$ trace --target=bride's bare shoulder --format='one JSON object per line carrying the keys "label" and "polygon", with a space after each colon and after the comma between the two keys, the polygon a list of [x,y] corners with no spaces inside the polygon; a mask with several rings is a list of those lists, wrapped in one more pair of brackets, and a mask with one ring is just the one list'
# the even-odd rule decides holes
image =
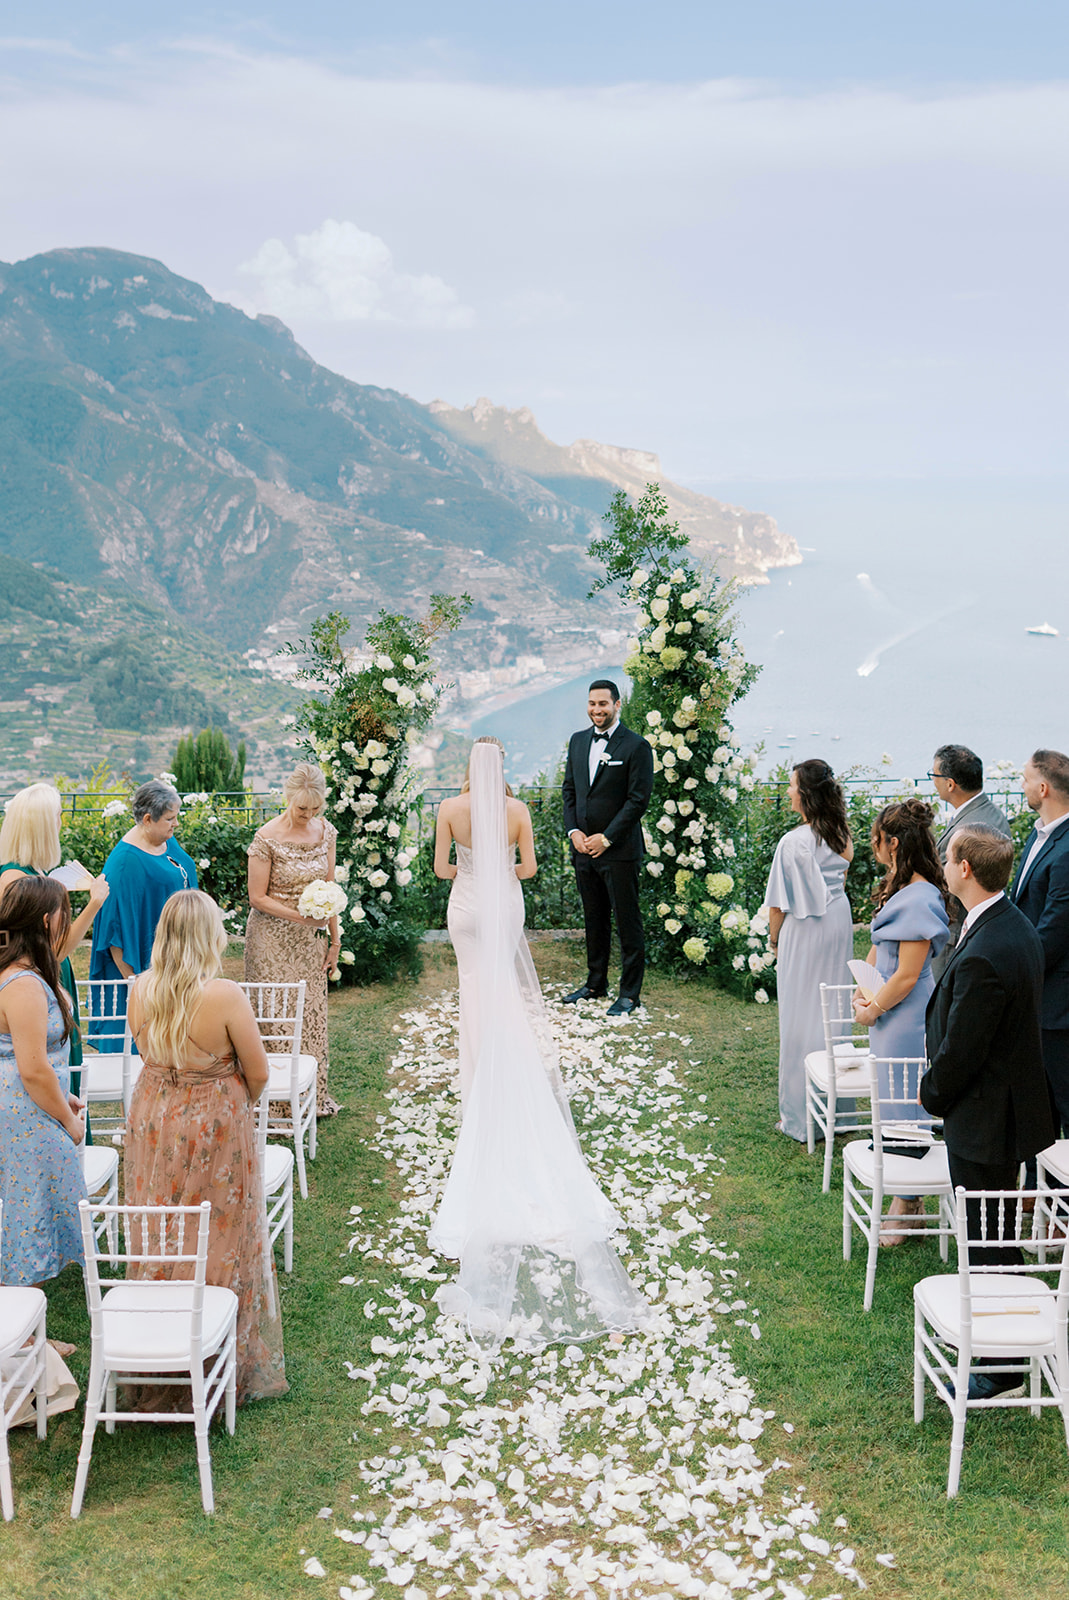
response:
{"label": "bride's bare shoulder", "polygon": [[470,797],[466,792],[452,796],[448,796],[442,799],[439,805],[439,813],[448,816],[466,812],[470,810]]}
{"label": "bride's bare shoulder", "polygon": [[506,804],[507,814],[511,817],[520,817],[528,813],[529,809],[525,802],[513,796],[506,797]]}

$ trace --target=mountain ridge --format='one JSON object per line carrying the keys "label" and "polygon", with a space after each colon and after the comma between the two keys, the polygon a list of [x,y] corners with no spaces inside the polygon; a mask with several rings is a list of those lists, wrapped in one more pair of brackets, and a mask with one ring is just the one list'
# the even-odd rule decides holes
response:
{"label": "mountain ridge", "polygon": [[345,611],[359,636],[381,607],[421,614],[434,590],[468,590],[476,601],[472,616],[444,647],[442,659],[471,705],[493,690],[618,660],[624,623],[613,596],[586,597],[595,570],[585,551],[614,492],[657,480],[700,554],[751,581],[802,557],[769,517],[728,507],[667,481],[654,454],[582,439],[561,447],[542,434],[527,407],[512,412],[482,400],[466,410],[355,382],[318,364],[277,317],[247,315],[151,258],[99,247],[57,250],[0,267],[0,553],[52,570],[89,589],[115,582],[230,651],[262,665],[327,609]]}

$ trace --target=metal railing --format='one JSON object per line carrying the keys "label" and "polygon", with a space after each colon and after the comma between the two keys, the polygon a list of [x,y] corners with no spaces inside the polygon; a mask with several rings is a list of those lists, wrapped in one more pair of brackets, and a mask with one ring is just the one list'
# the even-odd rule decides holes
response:
{"label": "metal railing", "polygon": [[[207,801],[217,802],[229,820],[260,824],[281,812],[285,807],[285,800],[279,795],[254,795],[247,791],[218,791],[206,796]],[[131,796],[128,790],[83,793],[68,791],[61,793],[61,805],[65,818],[88,817],[98,816],[117,800],[128,806]],[[17,791],[0,794],[0,810],[2,810]],[[183,804],[188,803],[187,798],[183,796]]]}

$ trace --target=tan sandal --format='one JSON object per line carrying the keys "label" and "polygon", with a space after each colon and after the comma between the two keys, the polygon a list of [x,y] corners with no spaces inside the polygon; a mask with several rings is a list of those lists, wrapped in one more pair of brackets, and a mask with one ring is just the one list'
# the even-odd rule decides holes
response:
{"label": "tan sandal", "polygon": [[[913,1235],[908,1231],[922,1227],[925,1214],[923,1197],[915,1197],[910,1200],[896,1195],[892,1201],[885,1220],[881,1227],[879,1243],[881,1248],[894,1247],[905,1243]],[[888,1222],[893,1222],[896,1226],[888,1227]]]}

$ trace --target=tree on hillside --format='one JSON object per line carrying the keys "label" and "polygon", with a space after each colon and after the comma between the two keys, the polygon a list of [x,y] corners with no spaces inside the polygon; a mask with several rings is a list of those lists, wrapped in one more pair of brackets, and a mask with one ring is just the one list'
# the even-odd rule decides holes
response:
{"label": "tree on hillside", "polygon": [[217,727],[207,727],[195,736],[191,734],[180,740],[171,763],[177,789],[182,793],[219,793],[243,790],[247,747],[242,739],[234,752],[225,733]]}

